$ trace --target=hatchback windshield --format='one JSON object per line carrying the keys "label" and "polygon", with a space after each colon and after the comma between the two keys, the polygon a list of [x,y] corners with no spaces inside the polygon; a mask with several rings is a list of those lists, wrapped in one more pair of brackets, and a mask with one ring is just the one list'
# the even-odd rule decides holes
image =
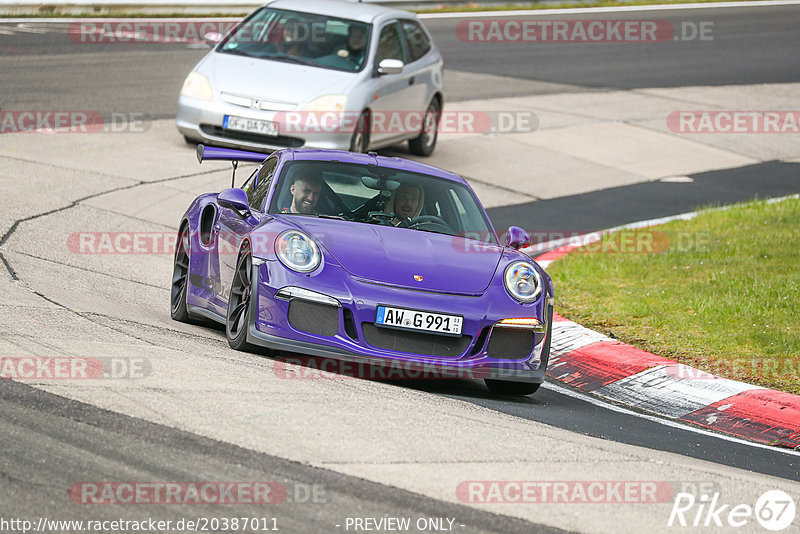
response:
{"label": "hatchback windshield", "polygon": [[236,29],[220,46],[219,52],[273,60],[290,62],[345,71],[359,71],[365,66],[371,26],[361,22],[309,13],[263,8]]}
{"label": "hatchback windshield", "polygon": [[459,183],[423,174],[369,165],[336,162],[296,161],[286,163],[282,168],[268,212],[302,216],[311,216],[340,219],[360,223],[386,225],[463,237],[497,244],[496,239],[477,200],[471,190]]}

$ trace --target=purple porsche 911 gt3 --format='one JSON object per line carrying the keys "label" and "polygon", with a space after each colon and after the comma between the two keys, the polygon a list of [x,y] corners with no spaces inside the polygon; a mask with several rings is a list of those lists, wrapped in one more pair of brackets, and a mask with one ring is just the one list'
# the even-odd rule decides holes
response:
{"label": "purple porsche 911 gt3", "polygon": [[508,394],[532,394],[543,381],[549,353],[554,297],[552,282],[542,268],[518,249],[530,245],[530,237],[520,228],[511,226],[501,244],[479,200],[465,180],[453,173],[404,159],[329,150],[287,149],[265,155],[198,145],[198,158],[261,163],[241,187],[197,196],[181,219],[174,260],[171,296],[171,316],[181,322],[207,318],[225,325],[229,346],[239,350],[267,349],[372,365],[390,362],[454,371],[454,376],[482,377],[491,391]]}

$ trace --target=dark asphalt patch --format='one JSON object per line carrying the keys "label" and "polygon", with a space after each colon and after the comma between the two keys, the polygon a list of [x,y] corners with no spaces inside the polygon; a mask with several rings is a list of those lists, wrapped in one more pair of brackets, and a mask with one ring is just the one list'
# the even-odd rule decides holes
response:
{"label": "dark asphalt patch", "polygon": [[694,211],[703,207],[725,205],[756,199],[773,198],[800,193],[800,164],[773,161],[748,166],[689,175],[694,182],[669,182],[653,181],[558,198],[488,209],[488,214],[497,232],[502,233],[511,225],[521,226],[530,232],[575,232],[582,233],[606,229],[626,224]]}

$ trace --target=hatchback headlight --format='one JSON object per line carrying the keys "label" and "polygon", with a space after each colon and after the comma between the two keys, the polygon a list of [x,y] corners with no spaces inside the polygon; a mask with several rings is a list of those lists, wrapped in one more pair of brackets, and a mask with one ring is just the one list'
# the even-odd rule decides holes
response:
{"label": "hatchback headlight", "polygon": [[513,298],[521,302],[533,302],[538,298],[542,291],[542,282],[541,277],[536,269],[529,263],[522,261],[511,263],[506,269],[504,275],[504,283],[507,290]]}
{"label": "hatchback headlight", "polygon": [[321,255],[317,245],[308,235],[296,230],[287,230],[280,234],[275,242],[275,248],[276,254],[281,262],[288,268],[294,271],[305,273],[313,271],[319,266],[321,259]]}
{"label": "hatchback headlight", "polygon": [[303,107],[303,111],[310,112],[341,112],[345,111],[347,104],[347,95],[341,94],[332,94],[319,97],[310,102]]}
{"label": "hatchback headlight", "polygon": [[192,71],[187,77],[184,82],[180,95],[207,101],[211,101],[213,98],[212,88],[206,76],[196,71]]}

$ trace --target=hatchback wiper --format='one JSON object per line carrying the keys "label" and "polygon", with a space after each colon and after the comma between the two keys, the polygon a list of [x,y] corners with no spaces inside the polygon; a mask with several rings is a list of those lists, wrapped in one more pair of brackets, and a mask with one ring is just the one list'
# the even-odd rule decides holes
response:
{"label": "hatchback wiper", "polygon": [[238,48],[231,48],[227,49],[223,47],[224,48],[220,51],[223,53],[227,53],[235,55],[238,55],[246,57],[258,57],[251,53],[250,53]]}
{"label": "hatchback wiper", "polygon": [[259,56],[263,59],[272,59],[276,60],[296,63],[308,66],[316,66],[318,63],[295,56],[284,54],[266,54],[268,55]]}

